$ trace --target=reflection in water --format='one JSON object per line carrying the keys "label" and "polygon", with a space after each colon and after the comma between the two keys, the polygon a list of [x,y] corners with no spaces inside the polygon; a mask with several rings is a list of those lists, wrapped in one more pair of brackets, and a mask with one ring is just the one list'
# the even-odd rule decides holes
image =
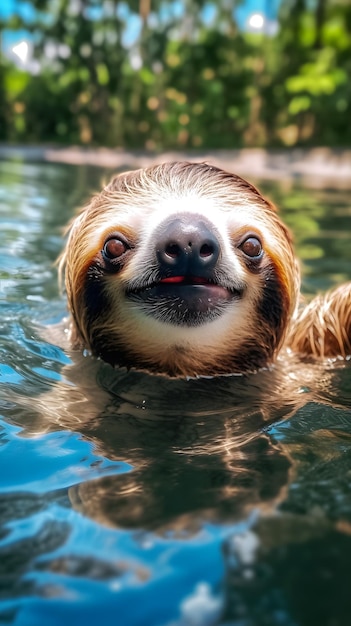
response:
{"label": "reflection in water", "polygon": [[[335,383],[338,378],[348,378],[348,367],[341,363],[328,366],[302,362],[289,355],[270,370],[264,370],[253,375],[179,381],[132,371],[114,370],[109,366],[90,357],[74,354],[75,362],[63,369],[63,380],[35,400],[35,411],[29,413],[26,405],[26,421],[16,407],[16,418],[28,434],[60,428],[77,430],[93,443],[98,456],[126,463],[133,471],[98,477],[77,484],[68,491],[75,508],[106,524],[163,531],[170,526],[175,531],[196,530],[204,519],[238,519],[248,508],[272,506],[285,495],[295,464],[301,464],[301,445],[305,456],[313,449],[314,458],[318,458],[319,448],[325,461],[324,433],[331,433],[335,423],[332,406],[339,407],[334,413],[339,421],[343,402],[347,405],[350,399],[346,386],[343,401],[335,396]],[[330,461],[341,453],[330,446]],[[301,429],[303,443],[293,440]],[[289,445],[284,442],[289,434]],[[315,423],[318,435],[316,444]]]}
{"label": "reflection in water", "polygon": [[[82,203],[102,177],[97,170],[48,165],[1,164],[0,226],[3,234],[0,244],[0,414],[0,622],[33,625],[76,624],[79,618],[90,623],[167,626],[244,625],[276,624],[314,626],[349,624],[351,610],[348,567],[351,556],[351,385],[349,362],[324,363],[300,362],[288,355],[276,367],[251,375],[180,381],[112,368],[92,358],[61,349],[41,325],[62,319],[65,302],[58,296],[53,262],[62,246],[61,229],[76,205]],[[346,194],[273,187],[267,191],[279,201],[296,236],[305,271],[307,291],[311,293],[350,278],[351,264],[344,236],[351,227],[351,211]]]}
{"label": "reflection in water", "polygon": [[16,407],[16,418],[29,435],[59,428],[77,430],[92,442],[99,456],[126,463],[133,471],[106,476],[83,482],[70,489],[70,497],[75,507],[100,521],[117,526],[163,530],[170,525],[174,531],[194,529],[205,519],[238,518],[247,507],[275,499],[287,482],[290,463],[280,446],[272,443],[262,429],[266,425],[291,413],[296,404],[295,398],[286,394],[281,384],[283,376],[289,376],[287,372],[268,371],[249,377],[241,376],[180,381],[135,372],[115,371],[109,366],[89,357],[76,355],[76,364],[64,367],[63,380],[45,394],[35,398],[35,410],[29,411],[25,401],[26,420]]}
{"label": "reflection in water", "polygon": [[[18,392],[9,395],[17,405],[11,420],[22,424],[24,437],[40,433],[53,436],[55,432],[79,432],[85,443],[91,442],[90,474],[72,477],[68,490],[54,491],[46,508],[54,501],[112,529],[137,532],[142,544],[155,546],[156,537],[173,545],[172,550],[198,542],[208,523],[222,529],[222,556],[224,568],[221,584],[212,592],[210,587],[196,586],[180,607],[183,618],[179,624],[190,624],[201,606],[204,617],[200,624],[217,623],[229,624],[242,619],[244,624],[277,623],[272,617],[279,611],[290,618],[286,623],[312,624],[315,615],[322,615],[319,607],[311,614],[306,588],[312,598],[325,590],[331,575],[342,613],[348,609],[348,591],[343,583],[347,565],[342,551],[348,550],[351,525],[351,505],[348,493],[351,453],[349,366],[341,362],[322,366],[298,361],[289,356],[274,368],[251,375],[180,381],[134,372],[118,371],[92,358],[76,354],[70,365],[63,366],[61,381],[29,404]],[[27,549],[25,541],[15,547],[23,554],[19,570],[13,569],[14,578],[20,580],[23,567],[32,567],[27,555],[40,557],[35,578],[40,582],[42,574],[104,581],[125,580],[126,572],[143,586],[156,577],[155,563],[134,562],[132,550],[127,563],[75,551],[47,556],[53,550],[68,543],[69,525],[62,519],[42,525]],[[24,589],[20,582],[19,592],[62,597],[67,592],[54,584]],[[28,500],[32,511],[43,506],[41,498]],[[342,399],[334,395],[337,383],[345,391]],[[22,501],[23,517],[28,515],[25,497]],[[182,567],[193,567],[185,557]],[[68,447],[61,441],[62,452]],[[215,622],[207,621],[213,613]],[[334,609],[325,614],[333,617]],[[208,572],[199,580],[207,580]],[[322,567],[324,575],[316,574]]]}

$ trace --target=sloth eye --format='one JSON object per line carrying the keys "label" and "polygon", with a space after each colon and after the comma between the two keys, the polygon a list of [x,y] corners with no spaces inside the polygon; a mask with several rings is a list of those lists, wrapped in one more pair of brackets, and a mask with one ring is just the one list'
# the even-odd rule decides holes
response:
{"label": "sloth eye", "polygon": [[112,237],[105,242],[102,252],[103,255],[106,260],[112,260],[120,258],[129,248],[126,242],[120,238]]}
{"label": "sloth eye", "polygon": [[240,247],[244,254],[251,258],[257,259],[261,256],[263,251],[261,241],[256,237],[250,236],[242,243]]}

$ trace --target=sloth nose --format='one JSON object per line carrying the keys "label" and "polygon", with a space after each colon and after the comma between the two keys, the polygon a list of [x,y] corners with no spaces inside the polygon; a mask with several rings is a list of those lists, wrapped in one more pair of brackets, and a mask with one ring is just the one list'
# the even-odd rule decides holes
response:
{"label": "sloth nose", "polygon": [[205,220],[193,215],[179,217],[167,221],[162,225],[156,245],[156,254],[161,270],[168,274],[179,275],[207,276],[214,268],[220,255],[220,244],[210,225]]}

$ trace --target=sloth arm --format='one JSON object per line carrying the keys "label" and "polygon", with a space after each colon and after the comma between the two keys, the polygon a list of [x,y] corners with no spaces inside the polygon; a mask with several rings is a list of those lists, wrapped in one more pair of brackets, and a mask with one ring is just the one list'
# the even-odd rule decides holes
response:
{"label": "sloth arm", "polygon": [[345,357],[351,355],[351,282],[342,285],[335,289],[314,298],[298,315],[297,319],[293,323],[287,339],[287,346],[297,353],[319,357]]}

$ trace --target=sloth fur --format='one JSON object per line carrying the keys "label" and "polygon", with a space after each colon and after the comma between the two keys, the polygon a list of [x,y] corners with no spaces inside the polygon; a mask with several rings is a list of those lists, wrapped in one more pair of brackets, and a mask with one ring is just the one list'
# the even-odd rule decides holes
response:
{"label": "sloth fur", "polygon": [[71,342],[75,348],[87,348],[95,355],[114,366],[123,366],[175,377],[211,376],[255,371],[274,362],[284,348],[304,356],[323,357],[344,357],[351,354],[351,282],[323,296],[318,296],[304,310],[300,305],[300,274],[289,231],[282,222],[273,204],[252,185],[241,177],[205,163],[171,162],[117,175],[79,213],[69,225],[67,243],[60,262],[60,269],[64,275],[71,320]]}

